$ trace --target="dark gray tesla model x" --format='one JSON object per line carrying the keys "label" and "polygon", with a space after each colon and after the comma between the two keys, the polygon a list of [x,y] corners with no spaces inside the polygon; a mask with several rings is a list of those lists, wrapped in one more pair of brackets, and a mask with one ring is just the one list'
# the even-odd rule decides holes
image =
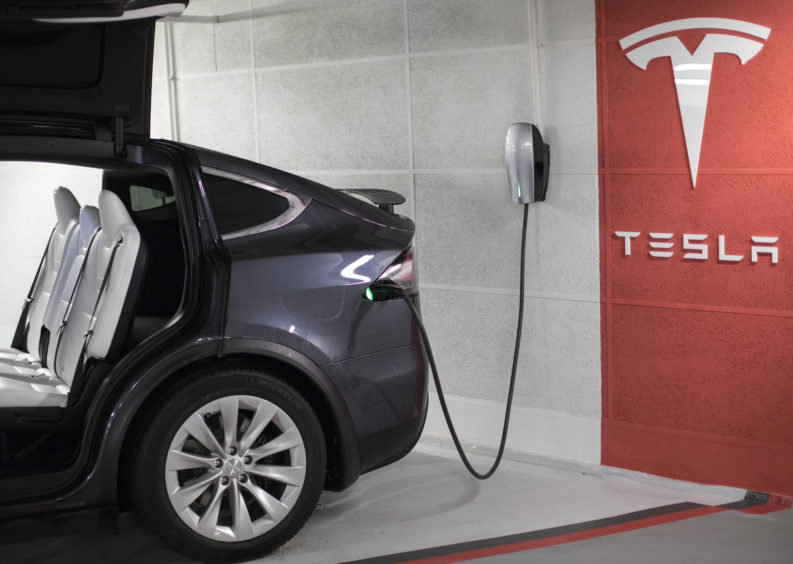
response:
{"label": "dark gray tesla model x", "polygon": [[397,194],[376,190],[347,193],[262,165],[180,143],[149,139],[151,68],[155,19],[183,8],[184,2],[156,0],[0,1],[0,161],[64,163],[97,170],[98,206],[81,205],[67,187],[40,182],[42,189],[53,190],[57,221],[30,290],[12,343],[0,355],[0,525],[12,525],[24,517],[134,507],[151,527],[186,555],[205,560],[236,560],[263,554],[291,538],[308,518],[322,489],[343,490],[360,475],[406,455],[420,436],[427,409],[425,362],[417,326],[404,299],[419,301],[413,250],[414,223],[393,211],[404,200]]}

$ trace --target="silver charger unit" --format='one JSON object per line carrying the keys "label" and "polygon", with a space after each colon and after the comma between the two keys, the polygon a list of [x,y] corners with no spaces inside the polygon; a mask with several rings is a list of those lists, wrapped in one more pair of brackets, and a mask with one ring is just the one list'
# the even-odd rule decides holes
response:
{"label": "silver charger unit", "polygon": [[538,128],[532,124],[526,123],[513,123],[508,129],[505,146],[505,163],[507,170],[508,182],[513,202],[520,204],[528,204],[538,201],[544,201],[546,197],[550,159],[550,150],[549,145],[544,143]]}

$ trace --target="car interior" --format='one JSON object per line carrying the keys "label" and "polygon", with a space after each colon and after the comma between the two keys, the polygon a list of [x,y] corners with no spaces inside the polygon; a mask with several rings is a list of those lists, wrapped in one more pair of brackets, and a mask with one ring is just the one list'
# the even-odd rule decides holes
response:
{"label": "car interior", "polygon": [[11,347],[0,348],[0,476],[21,471],[47,472],[67,466],[79,443],[83,422],[91,399],[116,362],[137,345],[163,328],[179,309],[185,274],[183,247],[174,193],[167,175],[155,172],[105,169],[97,206],[81,206],[68,187],[56,187],[54,200],[57,222],[44,252]]}

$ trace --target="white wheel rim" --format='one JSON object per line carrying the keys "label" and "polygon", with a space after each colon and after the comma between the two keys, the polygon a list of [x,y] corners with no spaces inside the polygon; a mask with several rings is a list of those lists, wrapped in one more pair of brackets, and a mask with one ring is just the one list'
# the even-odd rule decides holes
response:
{"label": "white wheel rim", "polygon": [[172,439],[166,459],[164,474],[168,498],[175,512],[189,528],[203,537],[223,542],[241,542],[260,536],[274,527],[289,514],[297,501],[305,480],[306,470],[306,456],[303,438],[291,418],[281,409],[270,401],[254,396],[236,395],[221,398],[205,404],[184,420]]}

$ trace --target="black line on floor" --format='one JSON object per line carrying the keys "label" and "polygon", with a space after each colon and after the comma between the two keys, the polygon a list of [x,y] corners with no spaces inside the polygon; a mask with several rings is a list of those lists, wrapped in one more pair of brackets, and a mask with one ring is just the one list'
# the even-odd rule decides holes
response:
{"label": "black line on floor", "polygon": [[744,499],[734,502],[723,504],[718,507],[721,507],[736,510],[740,510],[767,504],[770,498],[770,494],[748,490]]}
{"label": "black line on floor", "polygon": [[740,511],[740,510],[758,506],[765,504],[752,501],[744,500],[740,500],[738,501],[724,504],[717,506],[723,508]]}
{"label": "black line on floor", "polygon": [[550,528],[541,530],[436,547],[346,562],[345,564],[393,564],[408,561],[441,556],[486,548],[530,541],[569,534],[612,526],[654,517],[676,513],[707,506],[690,502],[683,502],[596,520]]}

